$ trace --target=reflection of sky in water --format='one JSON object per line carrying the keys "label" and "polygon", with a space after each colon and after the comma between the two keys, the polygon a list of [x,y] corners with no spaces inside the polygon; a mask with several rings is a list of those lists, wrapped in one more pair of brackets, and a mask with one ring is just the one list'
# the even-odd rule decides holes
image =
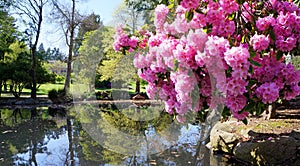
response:
{"label": "reflection of sky in water", "polygon": [[[60,134],[58,139],[54,139],[52,138],[48,139],[46,135],[43,141],[48,143],[42,147],[47,148],[47,152],[39,153],[36,154],[36,160],[38,164],[39,165],[44,166],[42,165],[53,166],[58,166],[67,165],[66,160],[68,164],[69,160],[70,159],[66,159],[67,155],[69,156],[68,153],[69,142],[68,139],[68,135],[67,131],[64,131],[63,134]],[[30,159],[31,152],[30,148],[32,148],[33,147],[29,147],[27,148],[28,152],[26,153],[22,153],[16,154],[16,155],[12,157],[15,159],[14,164],[18,165],[19,164],[27,164]],[[79,161],[75,156],[74,161],[75,159],[75,164],[78,165]]]}
{"label": "reflection of sky in water", "polygon": [[[7,158],[4,159],[12,165],[35,165],[32,160],[33,148],[33,143],[37,142],[37,151],[35,156],[38,166],[53,166],[70,165],[70,159],[68,129],[72,129],[72,150],[74,154],[74,161],[75,165],[84,165],[88,163],[88,165],[103,165],[108,166],[112,165],[108,159],[104,159],[103,157],[108,157],[97,153],[105,151],[91,141],[92,136],[82,128],[83,123],[80,123],[78,119],[72,119],[71,128],[68,128],[67,124],[60,122],[67,122],[66,117],[57,118],[48,117],[51,118],[40,121],[39,125],[45,124],[43,126],[39,126],[35,132],[39,137],[33,137],[33,135],[28,135],[28,132],[22,132],[18,131],[19,134],[14,135],[11,133],[12,138],[5,139],[6,143],[12,143],[20,151],[12,156],[12,162]],[[170,132],[163,133],[162,130],[158,131],[149,123],[145,132],[148,144],[144,144],[140,147],[139,151],[135,153],[135,158],[137,164],[148,165],[152,162],[162,165],[190,165],[197,152],[197,146],[199,145],[200,133],[200,127],[197,125],[187,124],[189,125],[175,125],[170,127]],[[123,156],[119,159],[117,154],[115,160],[123,165],[129,165],[133,158],[132,156]],[[168,149],[162,148],[164,150],[157,153],[148,153],[151,147],[161,146],[162,145],[167,145]],[[27,119],[24,123],[24,128],[31,130],[32,123],[30,119]],[[55,120],[54,125],[48,125],[50,119]],[[27,141],[19,141],[20,138],[23,138]],[[90,158],[85,155],[95,155]],[[110,151],[107,148],[105,152]],[[40,145],[39,141],[43,141]],[[98,131],[92,130],[96,133]],[[58,121],[60,125],[57,125]],[[9,155],[5,157],[10,157]],[[0,165],[2,164],[0,160]]]}
{"label": "reflection of sky in water", "polygon": [[[64,130],[58,137],[57,139],[52,138],[48,139],[46,135],[43,142],[47,144],[37,149],[48,149],[44,152],[37,152],[36,156],[36,160],[38,165],[57,166],[66,165],[66,161],[69,162],[69,156],[68,151],[69,145],[68,136],[68,132]],[[186,150],[191,153],[195,153],[195,147],[199,138],[199,127],[194,125],[189,124],[188,127],[184,126],[181,129],[179,138],[178,142],[173,146],[176,147],[181,146],[185,146]],[[27,148],[28,152],[26,153],[19,153],[13,156],[15,165],[30,164],[29,162],[31,154],[32,146]],[[139,155],[141,156],[136,159],[141,161],[145,160],[146,155],[146,149],[142,148],[139,153],[144,155]],[[76,152],[74,156],[75,165],[80,165],[79,160],[77,157]],[[148,133],[150,137],[156,134],[154,129]],[[126,163],[126,160],[128,160],[131,158],[127,158],[124,162]],[[105,166],[110,166],[110,164],[105,164]],[[189,148],[189,145],[194,146]]]}
{"label": "reflection of sky in water", "polygon": [[198,142],[200,138],[200,133],[199,133],[200,131],[199,126],[188,124],[188,127],[182,127],[181,130],[181,134],[178,140],[178,144],[191,144],[196,145]]}

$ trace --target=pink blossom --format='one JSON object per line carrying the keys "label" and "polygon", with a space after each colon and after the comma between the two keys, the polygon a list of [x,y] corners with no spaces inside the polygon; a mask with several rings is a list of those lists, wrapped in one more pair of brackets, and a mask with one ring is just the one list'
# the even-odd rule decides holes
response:
{"label": "pink blossom", "polygon": [[274,17],[270,16],[268,16],[266,17],[261,18],[260,16],[256,22],[256,25],[258,29],[258,30],[263,31],[267,30],[269,27],[274,25],[275,24],[275,20]]}
{"label": "pink blossom", "polygon": [[163,26],[165,22],[166,16],[169,11],[168,7],[162,4],[160,5],[158,5],[155,9],[154,23],[156,27],[158,30],[162,30]]}
{"label": "pink blossom", "polygon": [[224,58],[227,64],[233,68],[233,70],[234,70],[239,67],[239,65],[243,63],[247,63],[248,59],[250,56],[248,49],[245,48],[241,46],[237,47],[232,47],[232,48],[227,50],[224,54],[225,56]]}
{"label": "pink blossom", "polygon": [[247,101],[247,99],[244,95],[240,95],[236,96],[227,95],[226,100],[226,105],[231,111],[234,115],[237,114],[238,114],[238,112],[242,110],[246,105]]}
{"label": "pink blossom", "polygon": [[243,95],[246,91],[247,93],[246,87],[247,83],[248,82],[241,78],[230,78],[227,83],[227,93],[233,96]]}
{"label": "pink blossom", "polygon": [[207,21],[207,19],[204,14],[200,14],[196,12],[195,11],[194,16],[190,23],[191,28],[196,29],[202,28],[206,25]]}
{"label": "pink blossom", "polygon": [[270,40],[269,36],[261,35],[259,35],[255,34],[255,35],[251,37],[250,42],[251,43],[254,50],[261,51],[267,49],[269,45],[270,41]]}
{"label": "pink blossom", "polygon": [[285,52],[291,51],[292,49],[296,47],[296,45],[297,41],[294,36],[291,36],[287,38],[285,38],[282,36],[278,36],[275,43],[277,48],[282,51]]}
{"label": "pink blossom", "polygon": [[202,29],[198,29],[194,31],[192,30],[190,30],[187,36],[187,43],[195,48],[196,51],[198,51],[202,52],[204,49],[205,44],[208,38],[206,33],[204,33]]}
{"label": "pink blossom", "polygon": [[153,57],[149,54],[145,55],[145,56],[141,54],[135,54],[134,60],[133,62],[135,67],[141,69],[141,68],[150,67],[151,63],[153,59]]}
{"label": "pink blossom", "polygon": [[157,89],[155,85],[156,84],[150,83],[149,83],[146,88],[146,92],[148,97],[151,99],[155,99],[157,93]]}
{"label": "pink blossom", "polygon": [[244,112],[240,113],[234,113],[233,115],[236,119],[240,120],[244,120],[249,114],[249,112]]}
{"label": "pink blossom", "polygon": [[144,68],[146,69],[142,69],[138,70],[138,73],[139,77],[147,81],[147,82],[154,83],[157,79],[156,73],[149,68]]}
{"label": "pink blossom", "polygon": [[196,9],[198,7],[199,3],[200,0],[182,0],[180,3],[182,6],[183,7],[187,9],[188,10],[192,9]]}
{"label": "pink blossom", "polygon": [[284,98],[285,100],[289,100],[293,99],[300,94],[300,88],[297,83],[293,83],[295,84],[291,84],[290,87],[284,90]]}
{"label": "pink blossom", "polygon": [[256,89],[256,93],[258,97],[262,99],[262,102],[266,104],[269,103],[269,104],[274,102],[278,99],[279,95],[279,89],[275,82],[274,84],[273,82],[271,83],[265,83],[261,85],[261,86]]}
{"label": "pink blossom", "polygon": [[239,5],[235,2],[237,1],[229,0],[220,0],[219,2],[222,9],[226,14],[230,14],[237,11],[239,9]]}

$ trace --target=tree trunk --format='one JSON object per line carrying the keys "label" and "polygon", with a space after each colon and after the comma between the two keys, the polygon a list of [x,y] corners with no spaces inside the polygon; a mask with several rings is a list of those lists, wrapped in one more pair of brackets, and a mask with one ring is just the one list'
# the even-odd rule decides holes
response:
{"label": "tree trunk", "polygon": [[38,127],[37,120],[33,118],[36,118],[37,112],[36,108],[35,108],[31,110],[31,120],[33,120],[33,128],[32,132],[33,130],[32,136],[33,134],[32,145],[33,146],[30,160],[30,164],[34,163],[35,166],[38,166],[37,160],[36,156],[38,152],[38,141],[36,136],[38,131]]}
{"label": "tree trunk", "polygon": [[136,83],[136,87],[135,91],[138,95],[140,92],[140,80],[141,79],[137,78]]}
{"label": "tree trunk", "polygon": [[37,61],[36,52],[36,46],[33,46],[32,51],[32,81],[31,94],[31,98],[35,99],[36,97],[36,90],[37,92],[36,86],[37,82],[36,71],[36,65]]}
{"label": "tree trunk", "polygon": [[8,83],[4,82],[4,90],[3,90],[6,94],[7,90],[7,84]]}
{"label": "tree trunk", "polygon": [[72,0],[72,13],[70,25],[70,39],[69,48],[67,64],[67,70],[65,82],[64,89],[67,95],[68,94],[70,93],[70,84],[72,68],[72,58],[74,42],[75,25],[75,0]]}
{"label": "tree trunk", "polygon": [[[0,90],[0,96],[1,98],[3,84],[2,83],[1,81]],[[0,118],[1,118],[1,117],[0,116]]]}
{"label": "tree trunk", "polygon": [[[69,153],[70,157],[69,160],[70,158],[69,162],[70,160],[70,165],[73,166],[75,165],[74,158],[73,142],[72,126],[72,124],[70,118],[71,117],[67,117],[67,129],[68,133],[69,149]],[[66,160],[68,157],[67,155]]]}
{"label": "tree trunk", "polygon": [[275,103],[271,105],[271,109],[269,113],[270,113],[270,119],[274,119],[276,116],[276,111],[277,107],[276,103]]}
{"label": "tree trunk", "polygon": [[43,8],[42,1],[40,6],[38,5],[39,12],[38,15],[38,20],[36,34],[34,43],[31,48],[32,58],[33,62],[32,63],[32,85],[31,94],[31,98],[35,99],[36,98],[37,86],[37,78],[36,73],[37,59],[36,50],[39,38],[40,37],[41,27],[43,19],[43,14],[42,16],[43,10]]}

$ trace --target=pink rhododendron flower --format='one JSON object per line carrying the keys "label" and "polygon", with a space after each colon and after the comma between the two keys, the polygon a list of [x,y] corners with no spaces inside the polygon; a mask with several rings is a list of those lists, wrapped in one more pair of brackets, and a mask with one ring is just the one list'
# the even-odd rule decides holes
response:
{"label": "pink rhododendron flower", "polygon": [[200,0],[182,0],[180,3],[182,6],[183,7],[189,10],[192,9],[196,9],[198,7],[199,3]]}
{"label": "pink rhododendron flower", "polygon": [[268,103],[272,103],[276,101],[278,99],[279,95],[279,89],[277,85],[275,84],[277,83],[265,83],[263,84],[259,87],[257,88],[256,93],[258,97],[262,99],[262,102],[266,104]]}
{"label": "pink rhododendron flower", "polygon": [[236,96],[227,95],[226,98],[226,106],[230,109],[233,114],[233,115],[238,114],[238,112],[242,110],[246,105],[247,101],[247,99],[244,95],[240,95]]}
{"label": "pink rhododendron flower", "polygon": [[146,88],[146,92],[147,94],[150,99],[155,99],[157,93],[157,89],[155,85],[156,84],[150,83],[149,83]]}
{"label": "pink rhododendron flower", "polygon": [[274,25],[275,24],[275,20],[274,17],[270,16],[268,16],[266,17],[261,18],[260,16],[256,22],[256,25],[258,29],[258,30],[263,31],[267,30],[269,27]]}
{"label": "pink rhododendron flower", "polygon": [[194,31],[192,30],[190,30],[187,36],[187,41],[189,44],[190,45],[194,47],[196,51],[198,51],[202,52],[204,49],[204,47],[208,37],[207,38],[207,34],[202,31],[204,30],[198,29]]}
{"label": "pink rhododendron flower", "polygon": [[269,45],[270,41],[270,40],[269,36],[261,35],[259,35],[255,34],[255,35],[251,37],[250,42],[251,43],[254,50],[261,51],[267,49]]}
{"label": "pink rhododendron flower", "polygon": [[[138,71],[139,77],[147,81],[148,85],[146,91],[151,99],[157,97],[164,101],[166,112],[174,115],[178,121],[184,122],[186,113],[190,111],[196,112],[219,108],[219,103],[224,103],[234,117],[240,120],[244,119],[250,114],[244,107],[250,102],[266,105],[272,104],[279,99],[291,100],[300,94],[300,71],[295,69],[293,65],[286,63],[285,55],[294,54],[294,50],[300,49],[300,9],[294,4],[290,2],[273,0],[259,2],[255,1],[240,4],[236,1],[230,0],[221,0],[217,1],[209,0],[182,0],[175,10],[170,10],[164,5],[158,5],[155,10],[154,24],[156,29],[153,33],[144,30],[140,30],[140,35],[128,34],[118,26],[116,30],[114,49],[126,53],[135,51],[134,64]],[[171,11],[175,19],[166,21],[166,16]]]}
{"label": "pink rhododendron flower", "polygon": [[235,2],[237,1],[229,0],[220,0],[219,2],[222,9],[225,13],[230,14],[237,11],[239,9],[239,5]]}
{"label": "pink rhododendron flower", "polygon": [[247,63],[248,59],[250,56],[250,55],[247,49],[241,46],[237,47],[232,47],[232,48],[227,50],[224,54],[225,56],[224,58],[227,64],[233,68],[234,71],[235,69],[240,67],[238,66],[243,63]]}
{"label": "pink rhododendron flower", "polygon": [[160,5],[159,5],[155,8],[154,19],[154,23],[157,28],[157,30],[160,30],[158,31],[162,30],[163,26],[165,22],[166,16],[167,15],[169,11],[168,7],[162,4]]}

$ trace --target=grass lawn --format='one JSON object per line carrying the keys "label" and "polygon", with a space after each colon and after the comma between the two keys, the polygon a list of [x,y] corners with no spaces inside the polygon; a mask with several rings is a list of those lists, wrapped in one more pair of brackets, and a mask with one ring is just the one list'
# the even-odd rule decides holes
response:
{"label": "grass lawn", "polygon": [[[53,89],[57,89],[56,90],[65,88],[64,87],[64,83],[57,83],[55,84],[49,83],[45,84],[42,84],[37,90],[37,95],[47,96],[49,91]],[[116,89],[111,89],[99,88],[95,90],[96,92],[101,91],[108,91],[117,90],[128,91],[129,94],[134,94],[135,92],[135,83],[130,83],[128,86],[128,88]],[[71,92],[80,93],[87,91],[87,89],[86,85],[72,84],[71,85]],[[29,96],[32,90],[24,88],[22,92],[21,97]],[[10,93],[3,93],[3,89],[2,92],[1,97],[12,97],[14,96]],[[141,92],[145,92],[145,86],[147,85],[141,85]],[[75,90],[77,91],[74,91]]]}
{"label": "grass lawn", "polygon": [[[48,95],[48,92],[53,89],[59,90],[57,89],[62,89],[64,88],[64,84],[60,83],[61,84],[56,84],[46,83],[48,84],[43,84],[38,88],[37,93],[39,95]],[[28,91],[30,92],[29,88]]]}
{"label": "grass lawn", "polygon": [[[121,90],[128,91],[129,94],[135,94],[135,90],[136,86],[135,82],[131,82],[130,84],[129,82],[128,88],[124,88],[124,87],[120,89],[116,89],[114,88],[110,89],[104,88],[96,88],[95,90],[96,92],[101,91],[108,91],[117,90]],[[142,92],[146,92],[146,86],[148,85],[142,85],[141,83],[140,87],[140,91]]]}
{"label": "grass lawn", "polygon": [[[64,84],[60,83],[61,84],[54,84],[48,83],[46,84],[42,84],[37,90],[37,95],[48,95],[48,92],[53,89],[62,89],[64,88]],[[24,88],[22,91],[21,97],[24,96],[22,97],[30,95],[31,91],[32,90]],[[3,93],[3,89],[2,92],[1,97],[12,97],[14,96],[10,93]]]}

